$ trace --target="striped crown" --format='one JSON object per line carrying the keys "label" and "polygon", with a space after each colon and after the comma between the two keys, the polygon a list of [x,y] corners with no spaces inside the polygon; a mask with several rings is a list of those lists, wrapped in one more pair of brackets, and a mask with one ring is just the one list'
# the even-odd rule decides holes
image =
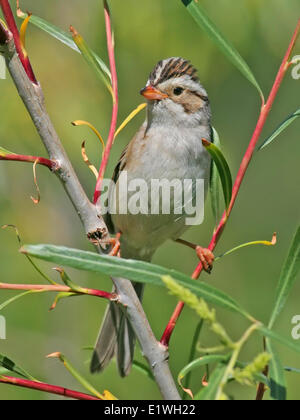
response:
{"label": "striped crown", "polygon": [[160,61],[158,63],[150,74],[149,79],[149,83],[154,86],[173,78],[177,78],[182,76],[187,75],[195,82],[200,82],[197,75],[197,71],[189,61],[184,59],[180,57],[173,57],[168,59]]}

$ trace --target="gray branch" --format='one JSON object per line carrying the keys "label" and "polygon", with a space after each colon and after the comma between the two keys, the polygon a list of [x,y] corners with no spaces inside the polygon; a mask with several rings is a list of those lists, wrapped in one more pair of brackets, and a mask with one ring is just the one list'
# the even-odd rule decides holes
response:
{"label": "gray branch", "polygon": [[[7,32],[7,39],[3,44],[3,32],[0,37],[1,51],[5,57],[8,68],[18,92],[26,107],[51,160],[57,161],[57,167],[55,171],[81,220],[88,238],[94,243],[99,243],[99,239],[109,239],[109,234],[103,219],[98,213],[96,207],[88,198],[75,172],[50,119],[45,107],[43,93],[40,85],[34,85],[28,78],[16,52],[14,42],[11,34]],[[141,347],[142,351],[150,366],[158,386],[164,399],[178,400],[180,397],[170,370],[168,362],[168,350],[156,340],[141,304],[130,281],[122,278],[114,278],[113,280],[120,298],[120,302],[126,307],[128,319],[131,323]],[[97,246],[99,253],[103,252],[101,246]]]}

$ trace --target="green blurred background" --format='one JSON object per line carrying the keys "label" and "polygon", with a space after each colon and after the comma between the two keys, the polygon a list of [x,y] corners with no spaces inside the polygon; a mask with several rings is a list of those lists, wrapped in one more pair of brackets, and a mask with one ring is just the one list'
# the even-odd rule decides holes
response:
{"label": "green blurred background", "polygon": [[[191,60],[198,69],[201,80],[209,92],[213,113],[213,123],[221,135],[225,153],[235,175],[254,128],[259,113],[259,99],[256,91],[224,57],[196,25],[179,0],[111,0],[114,23],[120,92],[120,122],[142,101],[139,92],[146,82],[149,72],[158,60],[171,56],[182,56]],[[271,239],[273,231],[277,231],[279,241],[276,247],[247,248],[218,262],[211,277],[204,275],[202,279],[231,294],[258,319],[267,322],[274,302],[274,294],[280,271],[293,235],[299,223],[299,123],[295,122],[271,147],[255,155],[226,231],[217,250],[217,255],[243,242],[261,239]],[[40,380],[76,389],[80,387],[57,361],[44,359],[47,354],[60,350],[99,390],[108,389],[121,399],[160,399],[156,385],[136,370],[126,379],[119,379],[114,363],[100,376],[90,376],[88,370],[90,352],[81,349],[94,344],[106,303],[92,298],[76,298],[61,302],[55,311],[48,312],[54,295],[28,296],[5,309],[2,313],[7,319],[7,341],[0,341],[0,353],[8,355]],[[31,25],[27,34],[27,47],[35,72],[43,87],[49,112],[81,180],[91,197],[95,179],[81,160],[80,143],[86,138],[89,157],[99,166],[100,151],[97,139],[85,128],[73,128],[69,122],[78,118],[92,122],[106,136],[109,128],[111,109],[110,97],[80,56]],[[0,225],[8,223],[17,225],[25,243],[50,243],[92,250],[86,241],[79,221],[58,180],[43,168],[38,168],[38,178],[42,196],[40,204],[35,206],[29,198],[35,193],[31,166],[24,164],[0,162]],[[249,64],[267,95],[299,17],[299,0],[241,0],[201,0],[211,18],[234,44]],[[74,25],[98,53],[107,61],[105,33],[101,0],[56,0],[46,1],[22,0],[22,10],[28,10],[67,30],[70,24]],[[9,77],[0,81],[0,130],[1,146],[21,154],[46,155],[43,147]],[[18,251],[18,245],[13,231],[0,231],[1,282],[39,283],[43,281]],[[186,308],[170,344],[170,365],[175,376],[186,363],[197,320],[193,312]],[[265,128],[262,140],[289,114],[299,107],[300,80],[294,81],[289,72],[284,82]],[[176,303],[163,289],[147,287],[144,305],[155,334],[160,337]],[[154,262],[190,274],[198,263],[193,252],[168,242],[156,254]],[[286,337],[291,337],[292,317],[300,313],[300,286],[298,283],[276,327]],[[145,117],[141,114],[121,134],[112,152],[109,176],[121,152]],[[205,224],[188,232],[186,238],[204,245],[208,244],[213,228],[213,220],[208,201]],[[248,326],[242,318],[218,309],[219,318],[236,340]],[[41,393],[0,385],[0,399],[46,399],[51,397]],[[75,282],[92,287],[110,289],[110,280],[91,274],[68,270]],[[255,390],[231,384],[227,392],[239,399],[254,399]],[[251,360],[262,348],[261,338],[255,337],[242,353],[245,361]],[[300,376],[288,374],[288,398],[299,399]],[[300,357],[279,345],[279,350],[285,365],[300,367]],[[193,375],[193,388],[196,392],[203,373],[199,371]],[[0,304],[16,293],[1,291]],[[204,330],[203,344],[212,344],[211,335]],[[50,275],[55,276],[48,264],[41,264]],[[299,41],[293,55],[300,54]],[[136,359],[143,360],[139,350]]]}

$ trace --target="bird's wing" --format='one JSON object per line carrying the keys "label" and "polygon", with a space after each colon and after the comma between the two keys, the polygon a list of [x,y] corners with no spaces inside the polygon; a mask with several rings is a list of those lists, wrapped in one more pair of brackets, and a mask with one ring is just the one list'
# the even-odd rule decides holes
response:
{"label": "bird's wing", "polygon": [[[114,170],[112,177],[112,181],[116,184],[120,176],[121,172],[125,170],[126,169],[127,159],[128,152],[131,147],[134,147],[134,143],[139,139],[145,135],[146,126],[145,122],[137,132],[128,145],[126,146],[121,155]],[[111,234],[116,234],[115,229],[110,213],[108,212],[104,217],[105,222]]]}

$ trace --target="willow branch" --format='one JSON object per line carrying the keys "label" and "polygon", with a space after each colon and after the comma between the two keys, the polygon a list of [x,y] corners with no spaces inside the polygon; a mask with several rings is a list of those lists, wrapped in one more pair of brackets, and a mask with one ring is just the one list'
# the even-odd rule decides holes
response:
{"label": "willow branch", "polygon": [[41,157],[13,154],[8,154],[4,155],[0,155],[0,160],[9,161],[32,163],[33,163],[44,166],[53,171],[55,171],[58,169],[58,165],[55,161]]}
{"label": "willow branch", "polygon": [[8,0],[0,0],[0,4],[1,8],[9,29],[13,36],[15,45],[19,58],[28,77],[32,83],[37,84],[37,80],[36,79],[29,59],[24,47],[21,42],[19,32]]}
{"label": "willow branch", "polygon": [[0,383],[11,385],[24,388],[31,389],[56,395],[58,395],[77,400],[81,400],[100,401],[99,399],[93,396],[61,387],[39,382],[23,379],[13,377],[5,376],[0,376]]}
{"label": "willow branch", "polygon": [[0,283],[0,290],[20,290],[52,292],[59,292],[76,294],[81,295],[87,295],[107,299],[111,301],[118,301],[118,295],[115,293],[110,293],[94,289],[83,288],[73,289],[70,287],[57,284],[58,285],[48,285],[24,284],[20,284]]}
{"label": "willow branch", "polygon": [[[234,184],[231,202],[228,211],[225,211],[220,222],[215,231],[208,247],[211,251],[214,251],[222,235],[232,211],[239,193],[241,185],[243,181],[250,163],[253,157],[254,152],[268,116],[276,98],[279,89],[286,73],[289,67],[289,60],[300,30],[300,18],[297,25],[297,26],[283,60],[273,85],[268,99],[266,103],[262,105],[260,115],[252,137],[242,161]],[[174,313],[171,317],[162,337],[161,343],[168,346],[173,332],[179,318],[183,310],[184,306],[184,302],[179,302],[175,309]],[[204,267],[199,263],[192,276],[194,280],[198,279]]]}
{"label": "willow branch", "polygon": [[108,163],[111,150],[114,141],[117,124],[118,112],[118,105],[119,101],[118,96],[118,83],[116,65],[114,50],[114,43],[113,39],[111,17],[110,12],[107,1],[103,0],[104,6],[104,11],[106,27],[107,42],[107,46],[109,58],[111,75],[112,79],[113,99],[113,103],[111,124],[108,138],[102,159],[97,181],[94,194],[94,204],[97,204],[101,194],[101,189],[103,180]]}

